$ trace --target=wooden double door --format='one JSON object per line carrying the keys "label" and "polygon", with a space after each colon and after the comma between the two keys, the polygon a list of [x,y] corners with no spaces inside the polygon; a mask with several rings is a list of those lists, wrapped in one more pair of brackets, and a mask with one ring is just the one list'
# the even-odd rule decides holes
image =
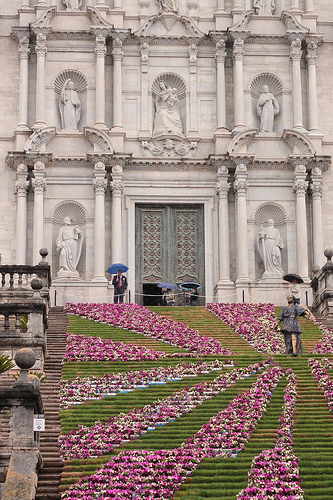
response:
{"label": "wooden double door", "polygon": [[[201,284],[200,295],[204,295],[204,220],[203,205],[185,205],[181,204],[155,205],[146,205],[136,204],[136,302],[146,305],[157,305],[159,301],[160,290],[156,285],[161,282],[173,283],[178,285],[185,281],[197,281]],[[178,304],[182,305],[185,297],[181,293],[178,297]]]}

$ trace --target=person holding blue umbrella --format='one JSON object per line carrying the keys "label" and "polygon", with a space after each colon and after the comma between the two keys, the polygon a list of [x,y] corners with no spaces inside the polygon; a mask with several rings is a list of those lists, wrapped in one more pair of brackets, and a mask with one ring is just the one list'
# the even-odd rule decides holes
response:
{"label": "person holding blue umbrella", "polygon": [[122,272],[126,272],[128,269],[128,267],[121,263],[117,263],[111,265],[106,271],[111,274],[116,274],[113,278],[112,283],[114,287],[114,302],[116,305],[118,302],[123,304],[125,292],[128,286],[127,279],[126,277],[122,275]]}

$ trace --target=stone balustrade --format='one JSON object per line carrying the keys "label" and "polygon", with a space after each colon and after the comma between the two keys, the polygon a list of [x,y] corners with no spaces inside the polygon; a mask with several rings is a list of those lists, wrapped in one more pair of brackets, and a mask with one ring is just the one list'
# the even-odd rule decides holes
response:
{"label": "stone balustrade", "polygon": [[24,348],[16,353],[15,362],[21,370],[19,379],[10,387],[1,385],[0,390],[0,414],[2,418],[4,414],[9,416],[6,428],[7,433],[1,433],[0,450],[0,485],[0,495],[3,500],[33,500],[36,493],[38,474],[42,461],[39,446],[39,435],[34,430],[34,414],[44,414],[43,405],[40,392],[39,382],[37,378],[30,378],[27,371],[34,366],[36,361],[36,354],[30,349]]}
{"label": "stone balustrade", "polygon": [[315,266],[313,270],[314,276],[310,284],[313,290],[313,301],[312,310],[321,314],[327,319],[333,319],[333,264],[332,260],[333,254],[333,249],[326,249],[324,252],[327,261],[323,267]]}

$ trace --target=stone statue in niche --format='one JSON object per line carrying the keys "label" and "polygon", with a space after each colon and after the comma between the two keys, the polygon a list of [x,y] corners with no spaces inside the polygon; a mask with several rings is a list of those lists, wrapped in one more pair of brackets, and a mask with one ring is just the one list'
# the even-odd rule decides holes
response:
{"label": "stone statue in niche", "polygon": [[275,97],[269,90],[268,85],[263,85],[263,91],[259,97],[257,105],[257,113],[260,118],[260,132],[273,132],[274,122],[274,117],[278,114],[280,109],[277,101]]}
{"label": "stone statue in niche", "polygon": [[178,109],[178,105],[179,101],[176,88],[172,88],[166,84],[166,82],[162,80],[159,84],[160,89],[156,96],[155,101],[156,112],[155,115],[153,133],[153,137],[170,134],[184,137],[183,133],[183,129]]}
{"label": "stone statue in niche", "polygon": [[274,219],[268,219],[266,228],[261,227],[261,231],[259,231],[259,251],[265,267],[265,271],[262,277],[265,278],[281,278],[284,274],[281,264],[281,251],[284,247],[283,240],[278,229],[274,227]]}
{"label": "stone statue in niche", "polygon": [[257,15],[272,15],[275,9],[275,0],[254,0],[253,7],[255,10]]}
{"label": "stone statue in niche", "polygon": [[62,0],[64,5],[66,6],[66,10],[69,10],[78,11],[82,5],[83,0]]}
{"label": "stone statue in niche", "polygon": [[80,119],[81,113],[81,102],[78,97],[78,93],[74,89],[74,84],[71,79],[67,79],[64,84],[61,93],[59,101],[59,107],[61,118],[61,125],[62,129],[67,130],[78,130],[78,124]]}
{"label": "stone statue in niche", "polygon": [[64,226],[61,227],[58,238],[56,240],[56,246],[59,253],[59,270],[57,274],[58,277],[79,277],[79,273],[76,269],[81,256],[82,246],[83,241],[82,232],[78,225],[72,225],[70,217],[64,217]]}
{"label": "stone statue in niche", "polygon": [[167,13],[169,12],[177,14],[178,12],[178,0],[156,0],[156,2],[159,6],[159,14]]}

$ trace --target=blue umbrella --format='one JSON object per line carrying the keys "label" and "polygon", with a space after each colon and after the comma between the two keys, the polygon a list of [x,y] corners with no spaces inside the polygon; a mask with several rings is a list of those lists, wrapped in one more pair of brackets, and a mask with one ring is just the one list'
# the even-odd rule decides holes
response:
{"label": "blue umbrella", "polygon": [[172,289],[177,289],[177,286],[173,284],[169,283],[159,283],[158,282],[157,287],[161,288]]}
{"label": "blue umbrella", "polygon": [[199,289],[197,288],[201,288],[201,285],[197,282],[191,281],[187,281],[180,284],[180,288],[189,290],[190,289],[194,288],[192,287]]}
{"label": "blue umbrella", "polygon": [[116,264],[112,264],[107,270],[108,273],[111,274],[117,274],[118,270],[124,272],[128,271],[129,268],[125,265],[121,263],[114,263]]}

